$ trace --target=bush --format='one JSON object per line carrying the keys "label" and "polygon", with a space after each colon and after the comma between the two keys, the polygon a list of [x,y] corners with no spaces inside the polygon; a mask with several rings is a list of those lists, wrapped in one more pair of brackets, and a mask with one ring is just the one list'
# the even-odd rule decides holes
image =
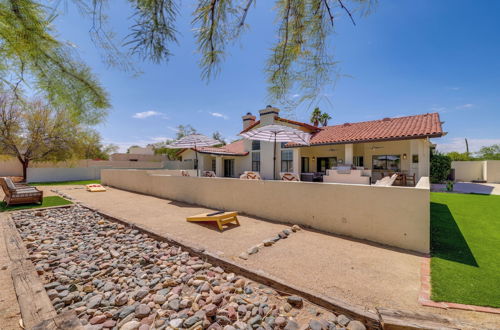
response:
{"label": "bush", "polygon": [[442,154],[436,153],[438,154],[432,154],[431,158],[430,171],[430,179],[431,183],[441,183],[446,181],[451,171],[451,164],[452,160],[449,156]]}

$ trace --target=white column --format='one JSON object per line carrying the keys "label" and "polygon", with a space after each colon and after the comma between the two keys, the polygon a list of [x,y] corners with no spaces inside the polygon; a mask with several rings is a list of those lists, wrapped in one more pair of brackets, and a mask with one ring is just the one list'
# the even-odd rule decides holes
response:
{"label": "white column", "polygon": [[293,148],[293,172],[299,174],[299,176],[302,170],[301,167],[301,157],[300,148]]}
{"label": "white column", "polygon": [[344,164],[347,165],[352,165],[353,163],[353,144],[345,144],[345,155]]}
{"label": "white column", "polygon": [[420,140],[418,144],[418,156],[419,160],[418,169],[418,181],[421,177],[425,176],[429,176],[430,172],[430,146],[428,141],[426,140]]}
{"label": "white column", "polygon": [[219,177],[223,177],[223,158],[221,156],[217,156],[216,159],[216,176]]}

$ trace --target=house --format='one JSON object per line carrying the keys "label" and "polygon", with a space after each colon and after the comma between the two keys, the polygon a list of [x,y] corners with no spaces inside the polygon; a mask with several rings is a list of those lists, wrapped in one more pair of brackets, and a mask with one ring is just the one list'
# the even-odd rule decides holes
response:
{"label": "house", "polygon": [[[259,112],[260,119],[248,112],[243,118],[243,128],[241,133],[266,125],[275,124],[289,126],[311,134],[310,146],[303,146],[286,143],[278,145],[276,156],[276,174],[279,178],[279,172],[312,173],[317,172],[328,175],[330,168],[340,166],[349,166],[364,170],[371,177],[376,179],[384,174],[401,171],[416,176],[417,181],[423,176],[429,176],[431,139],[445,135],[438,113],[429,113],[420,115],[400,117],[322,127],[318,127],[308,124],[279,117],[279,109],[269,106]],[[245,171],[258,171],[264,179],[273,179],[273,143],[247,140],[239,140],[220,148],[210,147],[198,148],[198,164],[200,170],[211,170],[221,177],[237,177]],[[183,161],[194,161],[195,153],[193,149],[184,149],[179,154]]]}
{"label": "house", "polygon": [[128,153],[115,153],[110,156],[110,161],[129,161],[136,162],[140,161],[145,162],[143,161],[150,162],[159,162],[169,160],[165,155],[155,155],[154,147],[150,146],[146,147],[130,147]]}

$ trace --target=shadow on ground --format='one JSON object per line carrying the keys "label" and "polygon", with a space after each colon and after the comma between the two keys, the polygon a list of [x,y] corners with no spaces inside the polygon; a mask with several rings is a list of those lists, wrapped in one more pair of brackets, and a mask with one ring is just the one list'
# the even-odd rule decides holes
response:
{"label": "shadow on ground", "polygon": [[474,256],[447,205],[433,202],[431,202],[431,256],[476,267],[479,267]]}

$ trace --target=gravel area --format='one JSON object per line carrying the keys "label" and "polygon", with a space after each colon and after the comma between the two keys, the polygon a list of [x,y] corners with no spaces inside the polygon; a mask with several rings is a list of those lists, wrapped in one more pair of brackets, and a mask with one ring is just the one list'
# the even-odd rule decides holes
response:
{"label": "gravel area", "polygon": [[284,296],[270,288],[224,270],[184,251],[180,247],[156,240],[134,229],[107,220],[91,210],[77,205],[67,208],[15,212],[12,216],[30,253],[31,258],[53,304],[57,311],[75,310],[86,329],[120,329],[124,330],[169,329],[288,329],[342,329],[361,330],[366,328],[359,321],[351,320],[343,315],[335,315],[296,296]]}

